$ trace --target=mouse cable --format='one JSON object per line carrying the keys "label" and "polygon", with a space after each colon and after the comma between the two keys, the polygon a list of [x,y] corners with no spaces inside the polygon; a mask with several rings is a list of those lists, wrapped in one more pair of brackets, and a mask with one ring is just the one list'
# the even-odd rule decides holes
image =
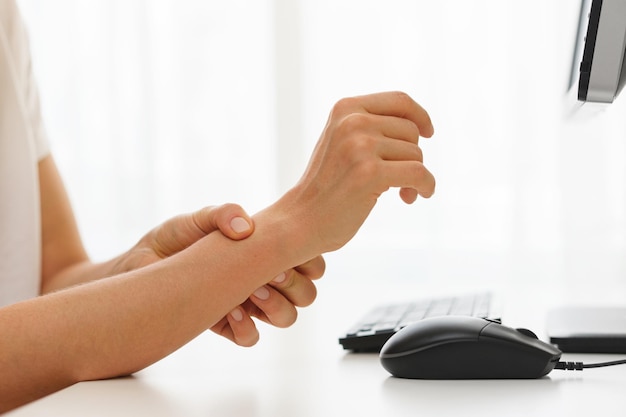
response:
{"label": "mouse cable", "polygon": [[601,363],[585,364],[582,362],[558,362],[554,369],[567,370],[575,370],[582,371],[583,369],[604,367],[616,365],[626,364],[626,360],[616,360],[618,361],[603,362]]}

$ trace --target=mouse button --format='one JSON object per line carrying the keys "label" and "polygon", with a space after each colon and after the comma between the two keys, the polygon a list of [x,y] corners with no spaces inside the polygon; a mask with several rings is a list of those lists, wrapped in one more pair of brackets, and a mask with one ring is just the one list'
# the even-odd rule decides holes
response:
{"label": "mouse button", "polygon": [[516,331],[534,339],[538,339],[537,335],[535,333],[528,329],[522,328],[517,328]]}
{"label": "mouse button", "polygon": [[525,346],[537,352],[541,351],[548,355],[555,357],[561,354],[560,350],[552,345],[551,345],[540,340],[535,336],[529,336],[515,329],[505,326],[493,323],[485,327],[481,333],[480,339],[487,338],[508,342],[521,346]]}
{"label": "mouse button", "polygon": [[496,339],[506,340],[510,341],[515,342],[527,343],[530,337],[527,335],[512,328],[494,323],[490,323],[481,330],[480,336],[488,337]]}

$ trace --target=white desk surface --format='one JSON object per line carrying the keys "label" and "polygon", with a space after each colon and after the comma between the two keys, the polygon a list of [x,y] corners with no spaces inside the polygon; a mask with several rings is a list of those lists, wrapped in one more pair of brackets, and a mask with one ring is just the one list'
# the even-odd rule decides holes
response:
{"label": "white desk surface", "polygon": [[[276,329],[261,324],[261,341],[254,348],[239,348],[208,331],[175,353],[133,376],[111,380],[80,383],[9,413],[9,417],[52,416],[135,416],[230,416],[234,417],[327,416],[525,416],[589,416],[599,412],[606,416],[625,416],[626,365],[575,372],[555,370],[546,377],[536,380],[437,381],[395,379],[380,366],[377,354],[350,354],[342,350],[337,340],[340,334],[377,302],[409,299],[432,294],[421,283],[384,286],[371,284],[358,288],[358,281],[343,282],[330,271],[320,283],[317,303],[300,311],[299,321],[289,329]],[[536,290],[543,285],[536,280],[524,288],[507,288],[502,295],[507,301],[503,309],[505,323],[513,327],[528,327],[542,336],[546,308],[550,307],[550,296]],[[562,359],[589,362],[620,359],[626,355],[599,355],[565,354]],[[612,293],[612,300],[624,301],[624,286]],[[350,288],[356,291],[348,297]]]}

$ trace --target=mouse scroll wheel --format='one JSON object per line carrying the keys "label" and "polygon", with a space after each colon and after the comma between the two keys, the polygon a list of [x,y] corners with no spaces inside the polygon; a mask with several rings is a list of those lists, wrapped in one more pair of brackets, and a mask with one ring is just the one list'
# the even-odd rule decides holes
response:
{"label": "mouse scroll wheel", "polygon": [[519,331],[518,332],[523,334],[529,337],[536,339],[538,339],[537,335],[533,332],[530,330],[523,328],[519,328],[515,330]]}

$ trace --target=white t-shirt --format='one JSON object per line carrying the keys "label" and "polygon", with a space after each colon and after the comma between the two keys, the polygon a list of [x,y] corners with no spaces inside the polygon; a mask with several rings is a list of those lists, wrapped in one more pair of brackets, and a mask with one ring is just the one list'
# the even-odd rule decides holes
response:
{"label": "white t-shirt", "polygon": [[0,306],[37,296],[40,290],[41,260],[41,237],[38,168],[38,161],[48,155],[49,149],[40,114],[38,94],[33,75],[27,35],[15,0],[0,0]]}

